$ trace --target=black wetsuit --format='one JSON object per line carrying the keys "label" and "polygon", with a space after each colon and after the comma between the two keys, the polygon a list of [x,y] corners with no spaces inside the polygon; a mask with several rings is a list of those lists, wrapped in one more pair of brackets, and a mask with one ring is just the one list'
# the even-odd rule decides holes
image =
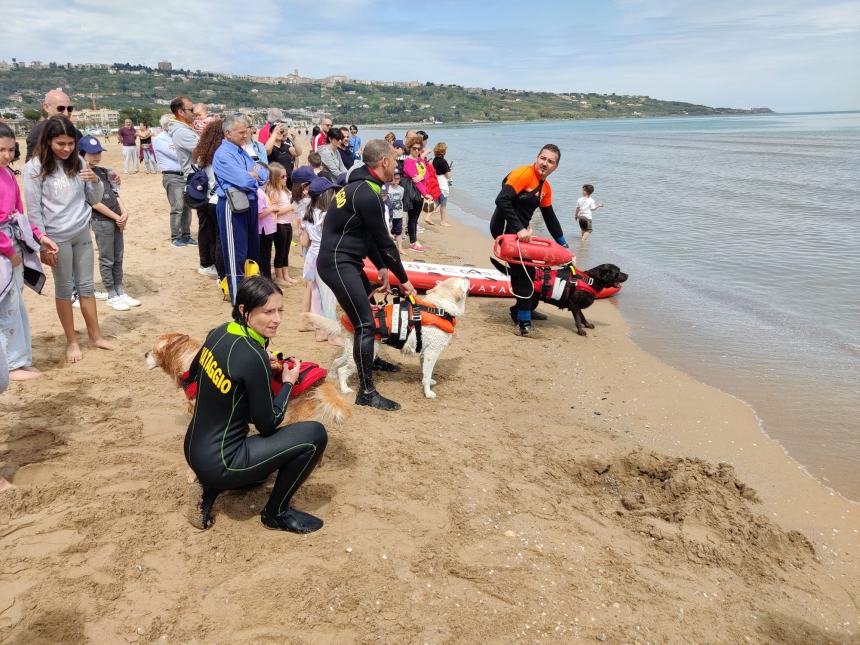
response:
{"label": "black wetsuit", "polygon": [[[229,322],[211,331],[191,367],[189,376],[197,382],[197,395],[194,413],[185,438],[184,447],[186,460],[197,476],[205,494],[248,486],[261,481],[274,471],[278,472],[272,493],[263,511],[273,517],[287,511],[291,497],[314,469],[326,448],[327,436],[325,428],[316,421],[305,421],[278,428],[285,414],[292,385],[284,383],[278,395],[273,398],[271,384],[272,374],[264,339],[257,333],[235,322]],[[249,436],[249,423],[253,423],[259,435]]]}
{"label": "black wetsuit", "polygon": [[374,327],[368,296],[372,290],[363,270],[363,259],[368,256],[379,269],[388,268],[402,283],[408,280],[396,246],[388,231],[384,205],[379,194],[383,182],[371,174],[365,165],[351,171],[346,186],[337,192],[325,217],[317,263],[317,273],[332,290],[356,331],[353,350],[361,387],[359,394],[374,392],[372,370],[374,355]]}
{"label": "black wetsuit", "polygon": [[[532,165],[520,167],[508,174],[503,182],[502,188],[495,201],[496,207],[490,222],[490,232],[494,238],[507,233],[514,233],[528,228],[535,210],[539,208],[551,237],[561,244],[566,244],[561,226],[552,206],[552,195],[549,183],[541,179]],[[531,312],[537,305],[538,299],[534,294],[534,268],[516,263],[509,263],[512,290],[516,298],[517,317],[521,321],[530,321]]]}

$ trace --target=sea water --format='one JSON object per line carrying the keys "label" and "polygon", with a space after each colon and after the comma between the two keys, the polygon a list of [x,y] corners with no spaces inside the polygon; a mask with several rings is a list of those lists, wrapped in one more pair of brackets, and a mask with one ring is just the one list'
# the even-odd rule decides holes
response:
{"label": "sea water", "polygon": [[[503,177],[512,169],[532,162],[542,143],[555,143],[563,151],[559,168],[551,177],[554,208],[582,268],[613,261],[632,276],[616,301],[638,345],[701,380],[742,398],[754,407],[768,433],[816,477],[852,499],[860,500],[860,257],[860,113],[745,116],[573,121],[464,126],[428,126],[431,145],[444,140],[453,166],[452,210],[485,230]],[[572,214],[583,183],[595,185],[595,200],[606,205],[594,213],[594,232],[583,246]],[[365,141],[384,132],[364,130]]]}

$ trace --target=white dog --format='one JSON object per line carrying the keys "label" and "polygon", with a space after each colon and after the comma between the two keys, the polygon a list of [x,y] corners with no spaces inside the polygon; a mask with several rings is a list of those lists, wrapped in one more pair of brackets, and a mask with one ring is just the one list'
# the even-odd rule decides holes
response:
{"label": "white dog", "polygon": [[[344,328],[339,322],[315,314],[305,313],[305,318],[312,326],[331,335],[342,333],[345,341],[342,354],[334,362],[333,371],[336,371],[341,392],[348,393],[353,391],[348,385],[347,380],[358,371],[353,358],[353,333]],[[425,397],[435,399],[436,395],[430,388],[437,383],[432,378],[434,367],[443,350],[450,344],[453,334],[433,325],[422,324],[422,350],[420,354],[422,366],[422,383]],[[420,300],[441,309],[456,318],[464,315],[465,304],[469,291],[469,282],[468,278],[454,277],[439,283]],[[409,333],[401,352],[405,354],[416,354],[417,339],[413,328]],[[376,341],[374,355],[378,354],[380,342]]]}

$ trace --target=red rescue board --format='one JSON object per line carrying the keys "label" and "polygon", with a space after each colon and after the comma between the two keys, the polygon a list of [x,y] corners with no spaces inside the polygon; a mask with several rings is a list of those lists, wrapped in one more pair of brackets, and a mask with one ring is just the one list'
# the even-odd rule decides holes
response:
{"label": "red rescue board", "polygon": [[[404,261],[403,264],[410,281],[416,289],[425,291],[431,289],[441,282],[452,277],[464,277],[470,280],[469,294],[473,296],[502,297],[513,297],[509,278],[497,270],[490,268],[436,264],[421,262]],[[364,259],[364,272],[371,283],[379,284],[378,271],[369,259]],[[596,298],[605,298],[616,294],[621,289],[613,287],[598,292]],[[394,274],[390,272],[390,285],[395,286],[399,285],[399,281]]]}

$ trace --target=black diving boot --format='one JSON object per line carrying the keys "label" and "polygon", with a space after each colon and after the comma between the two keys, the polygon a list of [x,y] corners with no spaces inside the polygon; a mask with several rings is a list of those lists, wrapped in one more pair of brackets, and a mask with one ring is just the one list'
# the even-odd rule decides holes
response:
{"label": "black diving boot", "polygon": [[375,408],[386,411],[396,411],[401,409],[401,405],[379,394],[375,389],[368,392],[359,392],[356,397],[355,401],[356,405],[361,405]]}
{"label": "black diving boot", "polygon": [[196,480],[188,483],[188,501],[187,518],[193,527],[203,530],[208,529],[213,523],[211,516],[212,509],[215,501],[220,492],[219,490],[209,489],[204,489],[200,483]]}
{"label": "black diving boot", "polygon": [[521,336],[528,336],[532,330],[532,326],[530,321],[518,321],[518,331]]}
{"label": "black diving boot", "polygon": [[261,514],[261,522],[268,528],[302,534],[314,532],[323,527],[323,520],[305,512],[299,511],[293,508],[289,508],[284,512],[277,514],[271,514],[264,508]]}

